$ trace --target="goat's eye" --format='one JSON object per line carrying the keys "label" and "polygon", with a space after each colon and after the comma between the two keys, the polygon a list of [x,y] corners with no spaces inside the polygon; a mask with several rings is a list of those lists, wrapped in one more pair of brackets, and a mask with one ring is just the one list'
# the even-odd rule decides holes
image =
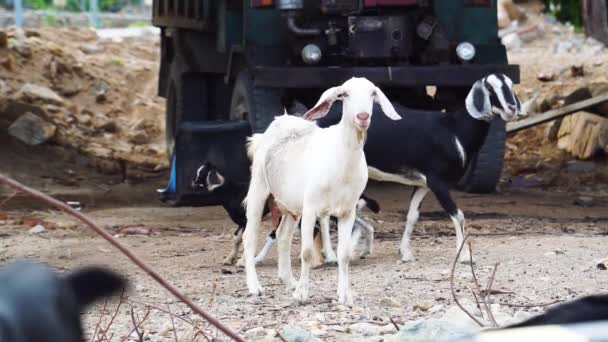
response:
{"label": "goat's eye", "polygon": [[338,98],[347,98],[348,96],[349,95],[345,92],[340,94],[339,93]]}
{"label": "goat's eye", "polygon": [[375,97],[377,95],[376,91],[373,91],[371,95],[373,96],[371,97]]}

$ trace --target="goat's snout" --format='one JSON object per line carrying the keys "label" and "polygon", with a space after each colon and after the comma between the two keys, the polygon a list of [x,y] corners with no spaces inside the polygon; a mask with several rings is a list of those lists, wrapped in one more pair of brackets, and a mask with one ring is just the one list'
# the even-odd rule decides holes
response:
{"label": "goat's snout", "polygon": [[357,119],[361,120],[362,121],[367,121],[369,118],[369,113],[363,112],[356,114]]}
{"label": "goat's snout", "polygon": [[365,112],[361,112],[356,115],[355,123],[359,128],[364,130],[368,128],[370,124],[370,114]]}

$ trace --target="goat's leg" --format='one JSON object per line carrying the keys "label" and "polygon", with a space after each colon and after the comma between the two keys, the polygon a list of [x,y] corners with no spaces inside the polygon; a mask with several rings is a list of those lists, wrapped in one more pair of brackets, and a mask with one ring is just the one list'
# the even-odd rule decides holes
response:
{"label": "goat's leg", "polygon": [[416,260],[411,250],[410,243],[412,234],[414,227],[418,220],[419,216],[419,212],[421,204],[429,190],[423,187],[418,187],[414,189],[411,197],[406,223],[400,247],[401,262],[408,262]]}
{"label": "goat's leg", "polygon": [[301,276],[297,287],[293,295],[294,299],[299,303],[303,303],[307,301],[309,296],[309,282],[311,266],[313,255],[313,238],[316,215],[314,211],[308,209],[304,206],[301,222]]}
{"label": "goat's leg", "polygon": [[295,289],[297,283],[293,275],[291,261],[291,252],[292,240],[295,229],[296,222],[291,215],[287,214],[287,215],[282,216],[277,232],[278,262],[278,278],[286,285],[289,290]]}
{"label": "goat's leg", "polygon": [[362,252],[359,254],[359,258],[363,259],[372,254],[373,250],[374,228],[368,223],[364,220],[356,216],[353,231],[352,243],[353,253],[358,242],[360,237],[362,236],[365,242]]}
{"label": "goat's leg", "polygon": [[265,203],[269,195],[269,189],[256,179],[252,177],[249,190],[247,196],[247,205],[246,209],[247,223],[243,236],[244,246],[245,268],[247,284],[249,291],[252,295],[261,296],[263,293],[263,289],[260,285],[257,275],[255,261],[255,254],[256,250],[258,229],[261,224],[262,217]]}
{"label": "goat's leg", "polygon": [[352,305],[353,301],[353,297],[350,289],[349,276],[349,266],[352,249],[351,237],[356,215],[355,207],[349,213],[338,219],[338,268],[339,272],[338,291],[338,302],[341,304]]}
{"label": "goat's leg", "polygon": [[271,232],[270,232],[266,239],[265,243],[262,249],[259,254],[255,257],[255,260],[256,264],[261,264],[264,260],[269,252],[273,244],[276,239],[276,233],[278,228],[276,228]]}
{"label": "goat's leg", "polygon": [[226,265],[233,265],[236,261],[241,243],[242,243],[242,235],[245,227],[239,226],[234,233],[233,242],[233,248],[229,255],[224,259],[223,264]]}
{"label": "goat's leg", "polygon": [[[450,217],[454,225],[456,233],[456,251],[458,251],[464,240],[465,219],[462,211],[458,209],[450,194],[448,185],[443,182],[432,179],[429,179],[428,185],[445,211]],[[464,246],[460,255],[459,260],[462,263],[469,263],[469,256],[468,247]]]}
{"label": "goat's leg", "polygon": [[325,264],[332,265],[337,265],[337,257],[333,250],[330,233],[330,216],[324,216],[320,218],[321,234],[323,248],[323,252],[325,259]]}

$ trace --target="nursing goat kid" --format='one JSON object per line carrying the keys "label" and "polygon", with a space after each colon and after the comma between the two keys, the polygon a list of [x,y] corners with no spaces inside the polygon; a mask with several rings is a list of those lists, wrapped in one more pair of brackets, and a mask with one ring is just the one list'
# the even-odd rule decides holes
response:
{"label": "nursing goat kid", "polygon": [[[356,205],[367,183],[368,177],[367,165],[363,149],[367,130],[370,126],[374,101],[379,103],[385,115],[393,120],[400,120],[399,116],[386,96],[373,83],[363,78],[352,78],[343,84],[325,91],[315,106],[301,118],[285,115],[276,117],[263,134],[255,134],[249,139],[248,152],[252,157],[251,181],[246,200],[247,225],[243,236],[247,285],[251,295],[262,295],[263,290],[259,283],[255,266],[256,239],[266,199],[271,194],[283,215],[278,231],[279,278],[290,288],[295,288],[294,297],[300,303],[307,301],[309,294],[309,278],[313,248],[313,230],[317,217],[335,216],[338,220],[338,267],[339,271],[338,294],[339,303],[352,303],[348,272],[351,250],[350,238],[356,215]],[[300,281],[296,285],[291,268],[289,251],[296,221],[301,216],[302,261]],[[327,128],[321,128],[311,121],[324,117],[336,100],[343,100],[343,114],[339,123]]]}
{"label": "nursing goat kid", "polygon": [[[498,116],[507,122],[521,114],[521,105],[512,88],[513,83],[507,76],[500,74],[492,74],[474,83],[465,101],[465,109],[453,112],[419,111],[397,107],[405,118],[395,123],[380,116],[368,130],[368,138],[365,147],[370,179],[393,182],[414,186],[400,249],[401,261],[406,262],[416,260],[410,248],[411,233],[418,219],[421,203],[429,191],[433,192],[441,206],[451,218],[455,227],[458,249],[463,242],[465,219],[463,213],[457,207],[450,194],[450,186],[454,185],[462,178],[472,158],[477,154],[485,140],[492,120]],[[329,115],[318,125],[325,127],[332,124],[338,119]],[[461,261],[469,260],[466,245],[461,254]],[[386,146],[390,146],[390,153],[386,152]],[[388,134],[388,132],[399,132],[396,134]]]}

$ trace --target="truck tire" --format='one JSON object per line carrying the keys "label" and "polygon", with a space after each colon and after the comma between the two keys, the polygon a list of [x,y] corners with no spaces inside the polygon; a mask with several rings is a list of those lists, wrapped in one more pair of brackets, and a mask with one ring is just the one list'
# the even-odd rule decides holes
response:
{"label": "truck tire", "polygon": [[175,141],[178,127],[183,120],[204,120],[208,113],[208,102],[207,85],[203,74],[191,73],[187,73],[183,72],[184,66],[180,59],[176,58],[171,63],[167,84],[166,97],[166,114],[165,119],[166,121],[165,132],[167,156],[171,162],[175,149]]}
{"label": "truck tire", "polygon": [[253,78],[248,70],[242,70],[237,77],[234,87],[230,105],[230,120],[248,120],[251,126],[252,133],[263,133],[276,116],[283,114],[284,110],[280,90],[272,88],[258,87],[254,86]]}
{"label": "truck tire", "polygon": [[494,192],[499,181],[502,171],[504,158],[506,137],[506,124],[502,119],[496,118],[492,123],[484,144],[476,156],[473,157],[465,174],[457,186],[462,190],[471,193],[487,193]]}

